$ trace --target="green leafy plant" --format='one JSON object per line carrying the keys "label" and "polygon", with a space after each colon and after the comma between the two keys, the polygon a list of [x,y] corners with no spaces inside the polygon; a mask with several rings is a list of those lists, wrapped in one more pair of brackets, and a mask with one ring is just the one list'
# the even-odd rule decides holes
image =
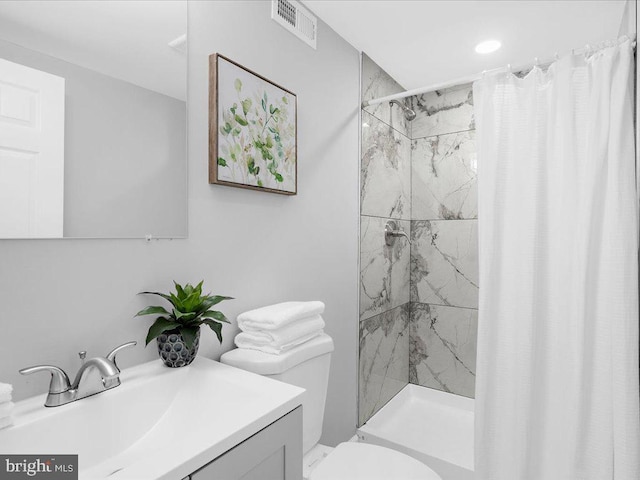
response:
{"label": "green leafy plant", "polygon": [[230,297],[206,294],[202,295],[203,280],[195,287],[190,284],[183,286],[174,281],[176,291],[168,294],[157,292],[142,292],[138,294],[147,294],[160,296],[169,302],[172,307],[170,311],[161,306],[150,306],[138,312],[135,316],[159,315],[149,329],[146,339],[146,345],[166,331],[177,330],[182,336],[188,349],[192,347],[201,324],[205,324],[214,331],[220,343],[222,342],[222,323],[230,323],[222,312],[210,309],[215,305],[225,300],[234,299]]}

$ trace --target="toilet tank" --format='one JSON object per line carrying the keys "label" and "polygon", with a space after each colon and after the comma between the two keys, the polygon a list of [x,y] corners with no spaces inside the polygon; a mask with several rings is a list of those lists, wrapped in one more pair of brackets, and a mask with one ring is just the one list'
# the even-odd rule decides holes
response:
{"label": "toilet tank", "polygon": [[279,355],[269,354],[254,350],[238,348],[223,354],[220,362],[306,389],[302,402],[303,408],[303,453],[306,453],[319,442],[322,432],[322,428],[331,357],[331,353],[334,349],[333,341],[328,335],[323,334],[301,345]]}

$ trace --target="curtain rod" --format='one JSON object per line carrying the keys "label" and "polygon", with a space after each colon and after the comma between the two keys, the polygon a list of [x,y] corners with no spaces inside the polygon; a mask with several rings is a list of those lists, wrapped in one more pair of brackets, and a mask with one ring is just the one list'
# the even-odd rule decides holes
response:
{"label": "curtain rod", "polygon": [[[503,70],[517,72],[531,69],[535,66],[544,66],[549,65],[559,59],[559,55],[556,53],[553,59],[549,59],[539,62],[537,58],[533,62],[512,67],[511,64],[504,66],[488,70],[475,74],[441,83],[418,88],[362,102],[362,108],[379,104],[412,96],[448,88],[473,82],[482,78],[483,75],[489,73],[496,73]],[[599,50],[600,48],[593,48],[588,45],[585,48],[572,50],[572,55],[577,55]],[[621,43],[630,37],[625,36],[617,41]],[[605,48],[612,45],[610,42],[601,48]],[[632,44],[634,48],[636,44],[635,40]]]}

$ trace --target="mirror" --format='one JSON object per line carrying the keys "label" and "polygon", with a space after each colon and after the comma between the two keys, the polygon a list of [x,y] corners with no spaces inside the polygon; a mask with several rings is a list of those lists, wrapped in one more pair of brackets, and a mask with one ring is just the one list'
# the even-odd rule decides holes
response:
{"label": "mirror", "polygon": [[0,1],[0,238],[179,238],[187,235],[186,108],[187,48],[187,1],[45,1]]}

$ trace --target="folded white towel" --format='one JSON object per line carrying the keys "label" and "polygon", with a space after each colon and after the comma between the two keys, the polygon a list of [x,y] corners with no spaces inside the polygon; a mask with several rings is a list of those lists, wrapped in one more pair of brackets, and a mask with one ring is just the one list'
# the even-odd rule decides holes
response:
{"label": "folded white towel", "polygon": [[252,310],[241,314],[237,317],[238,327],[244,331],[251,329],[258,329],[269,330],[279,328],[297,320],[316,315],[320,315],[324,312],[325,306],[323,302],[318,301],[298,302],[285,302]]}
{"label": "folded white towel", "polygon": [[265,353],[278,355],[294,348],[322,334],[324,330],[318,330],[305,336],[299,338],[287,344],[279,346],[274,346],[271,344],[257,344],[250,339],[244,338],[244,336],[248,334],[246,332],[242,332],[235,337],[236,347],[261,351]]}
{"label": "folded white towel", "polygon": [[0,418],[0,429],[2,429],[10,426],[13,425],[13,416],[7,416],[9,417]]}
{"label": "folded white towel", "polygon": [[0,419],[7,417],[12,415],[15,404],[12,402],[6,402],[4,403],[0,403]]}
{"label": "folded white towel", "polygon": [[256,330],[252,328],[245,330],[241,338],[249,340],[258,345],[263,345],[270,344],[275,347],[279,347],[293,342],[302,337],[306,337],[311,333],[317,332],[325,327],[325,323],[323,319],[319,314],[314,316],[295,321],[278,329],[268,330]]}
{"label": "folded white towel", "polygon": [[0,384],[0,403],[3,403],[11,401],[12,397],[12,392],[13,388],[11,384],[1,383]]}

